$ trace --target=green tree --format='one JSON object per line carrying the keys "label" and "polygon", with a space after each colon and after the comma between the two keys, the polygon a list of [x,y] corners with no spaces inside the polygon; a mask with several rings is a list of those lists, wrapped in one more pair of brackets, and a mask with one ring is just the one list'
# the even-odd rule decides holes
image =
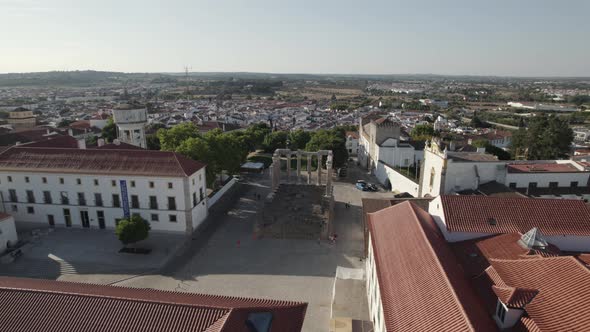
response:
{"label": "green tree", "polygon": [[103,128],[101,133],[101,137],[108,143],[113,142],[113,140],[117,138],[117,129],[112,117],[107,120],[107,124]]}
{"label": "green tree", "polygon": [[212,156],[211,151],[209,147],[209,142],[200,136],[198,137],[192,137],[182,142],[176,150],[176,152],[180,153],[189,158],[207,163],[206,172],[206,178],[207,186],[212,188],[216,178],[216,174],[221,168],[216,164],[216,160]]}
{"label": "green tree", "polygon": [[495,156],[500,160],[510,160],[512,155],[508,152],[504,150],[489,143],[486,139],[480,139],[475,141],[470,145],[480,148],[482,147],[486,149],[486,152]]}
{"label": "green tree", "polygon": [[115,233],[124,246],[146,239],[148,236],[151,228],[149,222],[138,215],[134,215],[129,218],[120,220],[115,229]]}
{"label": "green tree", "polygon": [[160,150],[161,148],[159,139],[157,135],[158,134],[148,134],[150,135],[146,135],[146,137],[147,149],[152,150]]}
{"label": "green tree", "polygon": [[288,133],[284,131],[275,131],[266,135],[263,142],[263,146],[265,151],[271,153],[280,148],[286,148],[287,141],[288,137]]}
{"label": "green tree", "polygon": [[199,137],[200,135],[197,127],[191,122],[186,122],[175,126],[170,129],[159,129],[157,133],[160,143],[161,149],[165,151],[174,151],[186,140],[190,138]]}
{"label": "green tree", "polygon": [[526,159],[533,160],[542,160],[566,158],[570,151],[570,147],[574,137],[573,132],[569,126],[566,119],[561,119],[553,115],[548,116],[544,115],[540,115],[530,119],[527,130],[523,128],[519,129],[512,137],[511,150],[514,157],[519,157],[524,155]]}
{"label": "green tree", "polygon": [[307,144],[310,140],[312,135],[308,132],[301,129],[299,129],[289,133],[290,148],[293,150],[301,149],[305,149]]}
{"label": "green tree", "polygon": [[62,119],[57,125],[57,127],[61,128],[69,126],[73,121],[68,119]]}
{"label": "green tree", "polygon": [[429,124],[419,124],[421,125],[417,125],[411,130],[410,135],[412,139],[413,140],[417,141],[428,140],[434,136],[435,132],[433,126]]}
{"label": "green tree", "polygon": [[346,141],[342,130],[319,130],[312,133],[312,137],[306,146],[306,151],[332,150],[333,154],[334,166],[336,168],[346,164],[348,157],[348,152],[346,148]]}

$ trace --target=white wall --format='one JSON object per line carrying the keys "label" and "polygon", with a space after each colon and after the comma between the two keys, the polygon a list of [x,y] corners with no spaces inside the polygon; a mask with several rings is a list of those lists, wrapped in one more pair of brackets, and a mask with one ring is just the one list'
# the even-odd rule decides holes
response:
{"label": "white wall", "polygon": [[579,187],[587,186],[590,173],[584,172],[572,172],[568,173],[506,173],[506,181],[505,185],[507,186],[511,183],[516,183],[517,188],[527,188],[530,182],[536,182],[538,187],[549,187],[549,182],[558,182],[558,187],[570,187],[572,181],[577,181]]}
{"label": "white wall", "polygon": [[[203,220],[207,214],[207,206],[201,202],[199,189],[203,190],[203,200],[206,200],[205,179],[205,169],[203,168],[188,178],[174,177],[124,176],[115,175],[111,176],[102,175],[13,172],[0,172],[0,190],[5,211],[13,216],[17,222],[48,224],[48,215],[54,216],[56,226],[65,226],[64,209],[69,209],[72,221],[72,227],[82,227],[81,211],[88,211],[91,228],[99,228],[97,211],[104,211],[106,228],[115,228],[115,219],[123,217],[123,207],[120,180],[126,180],[130,213],[137,213],[150,222],[153,231],[185,232],[187,228],[186,219],[192,217],[193,226]],[[9,189],[15,189],[18,197],[18,203],[10,202]],[[104,206],[96,206],[95,202],[94,193],[101,193]],[[176,210],[168,210],[168,197],[174,197],[176,202]],[[150,209],[150,196],[157,196],[158,209]],[[35,198],[35,203],[28,203],[26,190],[33,190]],[[50,191],[52,199],[52,204],[45,204],[43,191]],[[86,206],[78,205],[78,192],[84,193],[86,201]],[[139,209],[132,208],[131,195],[138,195]],[[112,194],[119,195],[121,207],[114,207],[112,201]],[[61,205],[61,192],[67,193],[69,200],[69,205]],[[197,197],[196,206],[193,206],[192,197],[193,192]],[[170,215],[176,215],[176,222],[170,221]],[[34,213],[28,213],[27,207],[33,207]],[[159,216],[157,221],[152,219],[152,214]],[[60,184],[60,178],[64,178],[64,184]],[[98,179],[98,185],[94,184],[94,179]],[[154,187],[150,188],[150,182],[154,182]],[[168,183],[172,183],[172,189],[168,188]],[[81,184],[77,184],[77,179],[81,179]],[[113,187],[111,180],[117,181]],[[24,177],[30,178],[28,184]],[[12,181],[7,180],[10,175]],[[42,181],[46,177],[46,184]]]}
{"label": "white wall", "polygon": [[[441,194],[442,185],[441,176],[445,162],[443,157],[433,152],[429,149],[425,147],[424,154],[424,158],[421,171],[422,173],[420,184],[421,188],[420,192],[422,196],[430,195],[431,197],[435,197]],[[432,181],[431,180],[432,175],[435,180]],[[432,182],[432,186],[430,186],[431,181]]]}
{"label": "white wall", "polygon": [[235,178],[233,178],[227,183],[210,198],[208,200],[208,206],[210,207],[214,205],[230,188],[234,186],[236,182],[237,182]]}
{"label": "white wall", "polygon": [[407,192],[413,196],[418,198],[419,192],[419,184],[406,177],[390,167],[386,165],[379,161],[377,168],[375,172],[376,177],[382,185],[385,185],[387,180],[390,182],[392,191],[396,191],[400,193]]}
{"label": "white wall", "polygon": [[368,255],[366,261],[366,267],[367,297],[368,301],[370,318],[373,324],[374,332],[386,332],[385,326],[383,309],[381,300],[380,291],[377,273],[371,239],[371,235],[369,232],[368,243]]}
{"label": "white wall", "polygon": [[[459,162],[449,159],[447,162],[444,192],[446,194],[462,190],[471,189],[476,190],[479,184],[481,184],[492,181],[498,181],[503,184],[505,169],[505,162]],[[479,183],[476,176],[479,175]]]}
{"label": "white wall", "polygon": [[4,252],[9,244],[12,246],[18,242],[18,238],[15,226],[14,217],[9,217],[0,221],[0,254]]}

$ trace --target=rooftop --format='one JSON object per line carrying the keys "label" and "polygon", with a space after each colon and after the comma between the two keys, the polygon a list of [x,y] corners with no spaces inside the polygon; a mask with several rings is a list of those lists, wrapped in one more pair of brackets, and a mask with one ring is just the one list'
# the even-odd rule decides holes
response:
{"label": "rooftop", "polygon": [[590,211],[583,200],[553,199],[537,199],[509,197],[464,196],[458,195],[442,195],[441,199],[444,210],[445,223],[448,230],[452,232],[464,232],[497,234],[504,233],[524,233],[537,226],[544,235],[571,235],[590,236]]}
{"label": "rooftop", "polygon": [[29,147],[16,147],[7,149],[0,153],[0,171],[64,173],[118,175],[185,177],[193,174],[205,166],[203,163],[189,159],[177,153],[172,152],[131,149],[127,150],[105,149],[83,149],[61,148]]}
{"label": "rooftop", "polygon": [[256,318],[270,314],[270,331],[301,331],[307,304],[287,301],[242,298],[160,291],[156,290],[128,288],[35,279],[0,277],[0,303],[3,308],[0,313],[3,331],[40,331],[51,332],[88,331],[103,332],[132,331],[153,332],[237,331],[250,332],[249,323],[259,326]]}
{"label": "rooftop", "polygon": [[451,159],[455,161],[474,162],[495,162],[499,161],[497,157],[493,155],[485,153],[471,152],[460,152],[448,151],[447,153],[448,159]]}
{"label": "rooftop", "polygon": [[411,202],[404,202],[368,215],[371,238],[385,319],[385,325],[388,331],[495,331],[495,325],[485,311],[483,306],[475,296],[458,263],[431,216]]}
{"label": "rooftop", "polygon": [[570,163],[544,162],[542,163],[526,163],[508,164],[507,169],[509,173],[545,173],[550,172],[561,173],[578,172],[582,172],[582,171]]}

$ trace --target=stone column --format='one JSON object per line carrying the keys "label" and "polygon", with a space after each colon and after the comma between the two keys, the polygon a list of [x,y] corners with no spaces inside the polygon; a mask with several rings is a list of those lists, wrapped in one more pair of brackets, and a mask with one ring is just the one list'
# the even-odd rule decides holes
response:
{"label": "stone column", "polygon": [[291,152],[287,153],[287,182],[290,183],[291,181]]}
{"label": "stone column", "polygon": [[297,179],[297,183],[300,184],[301,182],[301,151],[298,150],[296,153],[297,161],[297,169],[296,173]]}
{"label": "stone column", "polygon": [[312,172],[311,168],[312,166],[312,155],[308,153],[307,156],[307,172],[308,174],[307,179],[307,183],[308,185],[311,184],[311,180]]}
{"label": "stone column", "polygon": [[278,187],[280,180],[280,156],[279,154],[275,152],[272,159],[273,159],[273,164],[271,177],[272,181],[272,190],[276,190]]}
{"label": "stone column", "polygon": [[332,167],[333,160],[332,162],[333,156],[331,151],[330,151],[327,158],[327,167],[326,165],[327,171],[327,177],[326,192],[326,196],[331,196],[332,194],[332,187],[331,189],[332,183],[332,174],[333,176]]}
{"label": "stone column", "polygon": [[316,183],[318,186],[321,185],[322,165],[322,155],[318,153],[317,156],[317,164],[318,162],[317,171],[317,181]]}

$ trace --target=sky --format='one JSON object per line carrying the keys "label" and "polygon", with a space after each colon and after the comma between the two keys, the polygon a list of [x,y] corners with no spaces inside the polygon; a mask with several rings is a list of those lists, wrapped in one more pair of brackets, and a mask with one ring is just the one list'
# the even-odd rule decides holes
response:
{"label": "sky", "polygon": [[411,0],[338,0],[165,0],[0,0],[0,73],[87,69],[129,72],[182,72],[187,65],[193,72],[257,72],[290,73],[489,75],[508,76],[590,76],[590,0]]}

